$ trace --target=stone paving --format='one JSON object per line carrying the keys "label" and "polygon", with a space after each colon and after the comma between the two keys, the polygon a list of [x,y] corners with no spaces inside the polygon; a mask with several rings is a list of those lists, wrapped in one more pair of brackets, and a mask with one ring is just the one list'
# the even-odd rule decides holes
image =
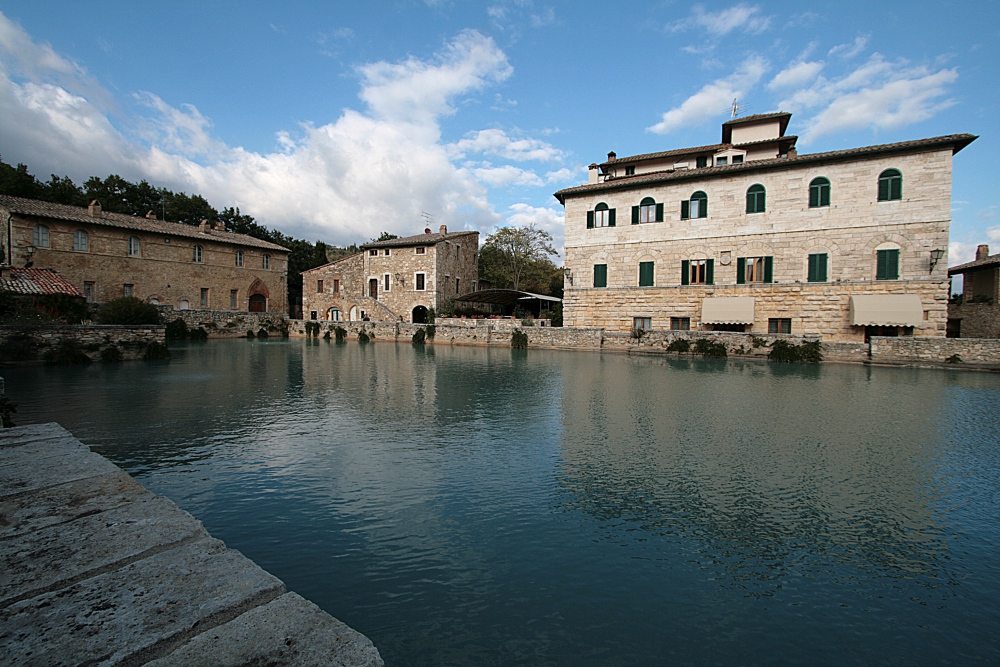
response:
{"label": "stone paving", "polygon": [[154,665],[158,667],[206,665],[296,665],[380,666],[384,663],[370,640],[285,588],[284,584],[235,550],[210,536],[199,521],[167,499],[154,495],[109,461],[94,453],[56,423],[0,429],[0,664],[11,667],[33,665]]}

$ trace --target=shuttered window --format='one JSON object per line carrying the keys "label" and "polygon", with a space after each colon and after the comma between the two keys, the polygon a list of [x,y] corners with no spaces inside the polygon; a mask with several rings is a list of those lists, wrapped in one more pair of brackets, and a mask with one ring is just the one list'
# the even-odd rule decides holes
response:
{"label": "shuttered window", "polygon": [[596,288],[602,288],[607,287],[607,264],[598,264],[594,266],[594,279],[593,286]]}
{"label": "shuttered window", "polygon": [[639,287],[654,286],[654,262],[639,262]]}
{"label": "shuttered window", "polygon": [[755,184],[750,187],[747,191],[746,198],[746,213],[750,214],[766,212],[766,191],[763,185]]}
{"label": "shuttered window", "polygon": [[681,218],[686,219],[707,218],[708,212],[708,196],[702,191],[695,191],[689,200],[683,200],[681,203]]}
{"label": "shuttered window", "polygon": [[601,202],[596,205],[594,210],[587,213],[587,229],[598,227],[615,227],[615,209],[609,208],[606,203]]}
{"label": "shuttered window", "polygon": [[773,283],[773,256],[762,256],[760,257],[746,257],[737,259],[737,284],[758,283]]}
{"label": "shuttered window", "polygon": [[876,280],[897,280],[899,277],[899,249],[877,250]]}
{"label": "shuttered window", "polygon": [[830,181],[824,177],[817,177],[810,182],[809,191],[809,208],[827,207],[830,206]]}
{"label": "shuttered window", "polygon": [[654,199],[650,197],[646,197],[641,201],[639,205],[632,207],[632,224],[642,224],[654,222],[663,222],[663,203],[656,203]]}
{"label": "shuttered window", "polygon": [[808,282],[827,282],[827,263],[828,255],[825,253],[808,254]]}
{"label": "shuttered window", "polygon": [[895,169],[887,169],[880,174],[878,184],[878,201],[884,201],[901,200],[902,196],[902,177],[901,172]]}
{"label": "shuttered window", "polygon": [[696,259],[694,260],[682,260],[681,279],[681,285],[698,284],[703,284],[710,285],[714,284],[714,259]]}

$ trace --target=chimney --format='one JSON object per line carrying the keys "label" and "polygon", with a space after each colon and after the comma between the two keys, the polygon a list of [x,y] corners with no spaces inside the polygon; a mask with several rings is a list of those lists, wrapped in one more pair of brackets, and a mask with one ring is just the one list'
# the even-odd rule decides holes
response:
{"label": "chimney", "polygon": [[979,260],[987,258],[989,254],[989,245],[978,245],[977,247],[975,259],[978,261]]}
{"label": "chimney", "polygon": [[615,152],[613,151],[608,153],[608,157],[607,161],[610,162],[615,161],[617,157]]}
{"label": "chimney", "polygon": [[429,228],[425,228],[425,234],[431,234],[431,229]]}
{"label": "chimney", "polygon": [[207,219],[203,219],[199,225],[199,231],[202,233],[209,233],[209,224]]}
{"label": "chimney", "polygon": [[88,213],[90,217],[97,218],[101,218],[102,214],[101,205],[99,201],[95,199],[91,201],[88,207]]}
{"label": "chimney", "polygon": [[156,219],[155,213],[151,210],[148,210],[146,216],[144,216],[148,219]]}
{"label": "chimney", "polygon": [[447,226],[445,225],[441,225],[439,230],[441,235],[447,234]]}
{"label": "chimney", "polygon": [[216,220],[213,224],[212,228],[217,231],[224,231],[224,223],[220,220]]}

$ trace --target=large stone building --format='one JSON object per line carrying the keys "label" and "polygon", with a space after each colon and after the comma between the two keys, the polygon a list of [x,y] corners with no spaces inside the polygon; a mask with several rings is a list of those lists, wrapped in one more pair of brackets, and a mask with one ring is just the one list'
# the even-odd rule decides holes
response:
{"label": "large stone building", "polygon": [[204,222],[198,227],[181,224],[102,211],[97,201],[85,208],[0,195],[0,213],[4,225],[0,244],[3,250],[1,264],[55,269],[81,290],[90,302],[105,302],[121,296],[133,296],[152,303],[173,305],[177,309],[199,309],[286,313],[288,249],[262,240],[229,232]]}
{"label": "large stone building", "polygon": [[613,331],[649,328],[816,334],[829,341],[860,341],[871,335],[945,336],[948,297],[947,256],[950,219],[952,156],[977,137],[963,134],[814,154],[797,154],[796,137],[784,134],[791,114],[771,113],[732,120],[723,124],[722,143],[619,158],[612,152],[604,164],[591,164],[588,183],[554,194],[565,207],[565,267],[564,323],[568,326],[598,326]]}
{"label": "large stone building", "polygon": [[425,233],[407,237],[375,242],[364,245],[361,252],[328,264],[303,272],[303,314],[305,318],[337,321],[350,320],[425,322],[430,308],[438,310],[449,300],[476,289],[478,273],[478,231],[450,232],[442,225],[437,234],[426,228]]}

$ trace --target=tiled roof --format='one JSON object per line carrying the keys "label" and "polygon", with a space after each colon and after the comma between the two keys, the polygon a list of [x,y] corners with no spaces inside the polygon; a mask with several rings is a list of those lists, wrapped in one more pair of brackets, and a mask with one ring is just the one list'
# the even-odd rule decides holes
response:
{"label": "tiled roof", "polygon": [[475,231],[461,231],[463,232],[437,233],[424,233],[406,237],[374,242],[362,245],[362,249],[389,247],[404,247],[424,245],[432,245],[445,240],[452,240],[458,237],[473,234],[479,234]]}
{"label": "tiled roof", "polygon": [[948,269],[948,275],[950,276],[962,273],[974,269],[996,265],[1000,265],[1000,254],[991,255],[981,259],[952,267]]}
{"label": "tiled roof", "polygon": [[0,290],[29,295],[64,294],[84,298],[85,296],[79,289],[53,269],[41,268],[9,268],[0,273]]}
{"label": "tiled roof", "polygon": [[954,154],[979,137],[969,134],[954,134],[944,136],[820,153],[806,154],[763,160],[757,160],[731,165],[682,170],[664,170],[567,188],[553,194],[561,203],[568,196],[618,189],[627,189],[662,182],[708,178],[746,172],[780,169],[820,162],[832,162],[844,160],[951,146]]}
{"label": "tiled roof", "polygon": [[635,155],[618,158],[614,160],[601,163],[599,166],[603,167],[611,165],[616,165],[625,162],[664,158],[673,156],[700,153],[704,153],[713,152],[725,148],[726,144],[713,144],[704,146],[677,149],[666,151]]}
{"label": "tiled roof", "polygon": [[770,113],[756,114],[748,116],[735,118],[725,122],[723,125],[729,125],[729,126],[751,122],[767,119],[775,119],[783,117],[790,118],[792,113],[786,112],[772,112]]}
{"label": "tiled roof", "polygon": [[102,211],[99,217],[92,217],[87,208],[59,204],[24,198],[0,195],[0,207],[10,212],[25,215],[84,223],[194,239],[203,239],[207,237],[214,241],[235,245],[258,248],[287,253],[288,249],[272,243],[246,235],[223,231],[211,230],[207,232],[201,232],[198,227],[174,222],[169,222]]}

